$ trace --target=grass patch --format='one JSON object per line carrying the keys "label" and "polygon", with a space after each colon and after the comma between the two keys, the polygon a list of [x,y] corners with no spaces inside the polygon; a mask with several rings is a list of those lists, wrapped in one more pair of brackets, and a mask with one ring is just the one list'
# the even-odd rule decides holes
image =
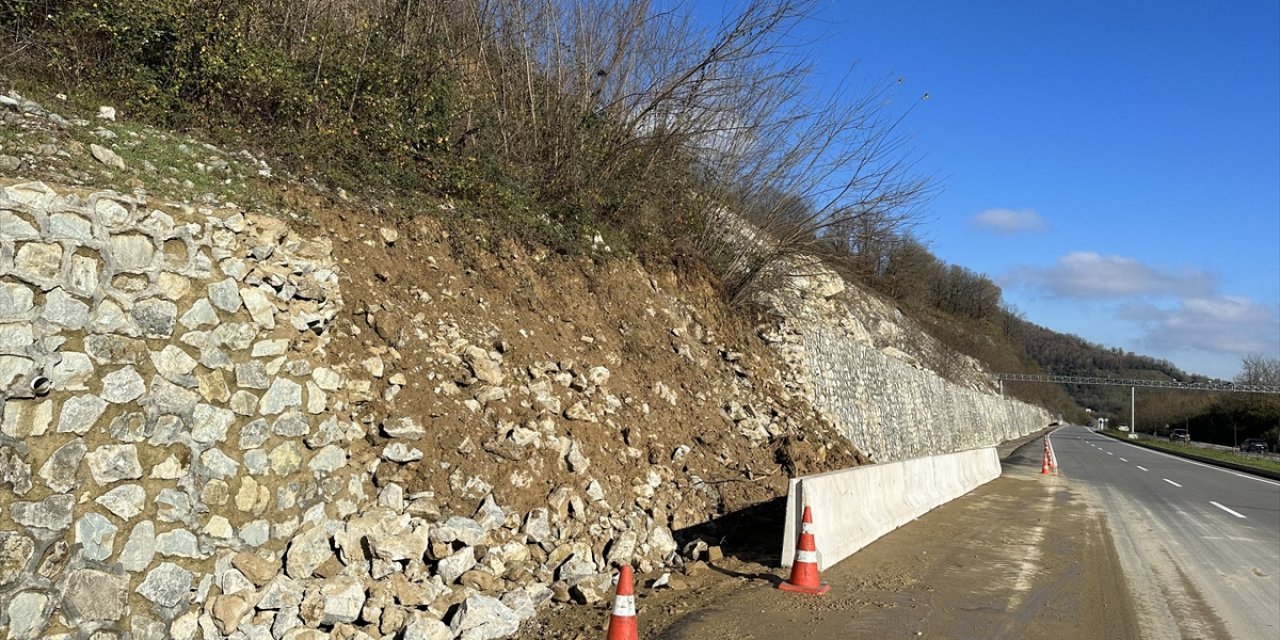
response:
{"label": "grass patch", "polygon": [[1275,473],[1280,473],[1280,461],[1253,455],[1244,454],[1239,452],[1205,448],[1150,438],[1143,438],[1136,441],[1109,433],[1103,434],[1127,442],[1137,442],[1155,448],[1181,454],[1193,455],[1199,457],[1258,469]]}

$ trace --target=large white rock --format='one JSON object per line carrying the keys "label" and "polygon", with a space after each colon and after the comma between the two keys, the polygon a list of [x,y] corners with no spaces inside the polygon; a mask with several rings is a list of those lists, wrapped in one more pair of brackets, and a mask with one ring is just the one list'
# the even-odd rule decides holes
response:
{"label": "large white rock", "polygon": [[477,594],[469,597],[460,605],[451,622],[450,629],[459,640],[498,640],[516,632],[520,623],[519,615],[496,598]]}
{"label": "large white rock", "polygon": [[137,588],[138,593],[155,604],[164,607],[175,607],[190,598],[194,575],[191,572],[171,562],[164,562],[151,571]]}
{"label": "large white rock", "polygon": [[103,485],[122,480],[138,479],[142,477],[142,469],[138,459],[136,446],[129,444],[124,445],[104,445],[85,455],[91,474],[96,482]]}

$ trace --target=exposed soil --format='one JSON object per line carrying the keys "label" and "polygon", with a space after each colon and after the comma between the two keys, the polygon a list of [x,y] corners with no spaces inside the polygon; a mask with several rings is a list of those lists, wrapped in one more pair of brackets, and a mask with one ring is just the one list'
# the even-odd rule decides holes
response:
{"label": "exposed soil", "polygon": [[[683,265],[642,266],[634,259],[597,260],[563,256],[482,235],[490,231],[466,221],[445,223],[429,215],[397,221],[363,211],[343,210],[302,190],[288,196],[334,244],[348,314],[338,321],[331,359],[350,367],[349,377],[372,379],[371,398],[359,406],[358,419],[373,425],[397,416],[412,416],[427,426],[429,457],[374,479],[401,483],[409,492],[434,491],[442,508],[469,514],[479,502],[462,497],[459,483],[476,476],[491,484],[497,504],[520,513],[541,505],[558,485],[585,486],[584,474],[566,468],[563,451],[544,451],[544,455],[505,452],[494,439],[515,426],[554,419],[556,431],[576,442],[592,464],[585,476],[599,478],[610,504],[624,504],[635,499],[630,491],[652,465],[670,465],[677,476],[694,475],[717,489],[718,503],[673,507],[672,529],[679,530],[784,494],[788,477],[867,462],[800,398],[789,398],[776,378],[777,358],[756,334],[751,316],[725,307],[710,273]],[[594,413],[586,420],[567,419],[564,413],[582,395],[559,389],[566,410],[555,416],[532,404],[523,386],[536,378],[529,370],[554,368],[579,372],[603,365],[611,374],[588,408]],[[501,353],[506,395],[469,409],[463,403],[480,388],[456,353],[462,343]],[[730,398],[757,402],[755,410],[786,426],[787,436],[772,438],[761,447],[733,432],[723,404]],[[378,377],[360,370],[362,362],[377,355],[385,370]],[[674,391],[675,403],[657,397],[657,382]],[[374,457],[384,443],[371,434],[366,458]],[[397,373],[405,378],[395,397],[385,395]],[[682,445],[691,448],[686,457],[673,465],[673,450]],[[605,412],[600,396],[607,393],[621,402]],[[399,238],[386,243],[381,227],[395,228]]]}

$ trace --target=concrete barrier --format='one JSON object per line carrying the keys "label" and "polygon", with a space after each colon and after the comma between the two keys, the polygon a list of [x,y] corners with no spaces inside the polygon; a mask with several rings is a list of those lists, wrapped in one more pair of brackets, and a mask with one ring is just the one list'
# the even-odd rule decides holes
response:
{"label": "concrete barrier", "polygon": [[991,447],[888,463],[869,465],[798,478],[790,480],[787,504],[787,517],[782,550],[782,567],[790,566],[794,559],[796,541],[804,505],[812,507],[814,520],[813,529],[818,549],[820,570],[825,570],[889,532],[921,515],[998,477],[1002,471],[995,447]]}

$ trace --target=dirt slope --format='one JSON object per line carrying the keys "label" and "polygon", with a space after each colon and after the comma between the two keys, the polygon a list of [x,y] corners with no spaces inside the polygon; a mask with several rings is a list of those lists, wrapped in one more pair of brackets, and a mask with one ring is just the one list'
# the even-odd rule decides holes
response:
{"label": "dirt slope", "polygon": [[[560,456],[528,457],[505,449],[500,438],[521,425],[544,430],[548,422],[575,443],[611,502],[624,502],[636,480],[647,482],[647,466],[670,462],[678,447],[688,447],[671,479],[687,487],[695,476],[717,490],[719,505],[671,504],[674,530],[783,494],[788,476],[857,464],[858,454],[797,398],[787,398],[776,378],[774,357],[743,317],[723,307],[708,273],[645,268],[629,258],[597,262],[584,258],[566,258],[514,243],[449,231],[436,219],[421,217],[390,226],[370,214],[336,208],[312,197],[308,217],[334,240],[334,252],[342,266],[349,316],[340,322],[333,359],[359,367],[374,356],[381,361],[381,376],[372,376],[371,400],[359,407],[359,418],[374,425],[399,414],[421,419],[435,444],[433,455],[407,466],[395,479],[409,490],[437,490],[444,508],[456,506],[458,474],[491,482],[498,503],[523,511],[545,503],[548,494],[560,484],[579,481]],[[467,407],[486,384],[474,380],[457,345],[465,343],[500,354],[505,381],[488,386],[505,390]],[[752,440],[735,429],[740,405],[777,433]],[[561,411],[552,411],[525,387],[546,379]],[[583,379],[596,366],[608,369],[607,381],[597,386]],[[405,383],[392,398],[386,393],[399,373]],[[603,387],[613,399],[590,393],[590,386]]]}

